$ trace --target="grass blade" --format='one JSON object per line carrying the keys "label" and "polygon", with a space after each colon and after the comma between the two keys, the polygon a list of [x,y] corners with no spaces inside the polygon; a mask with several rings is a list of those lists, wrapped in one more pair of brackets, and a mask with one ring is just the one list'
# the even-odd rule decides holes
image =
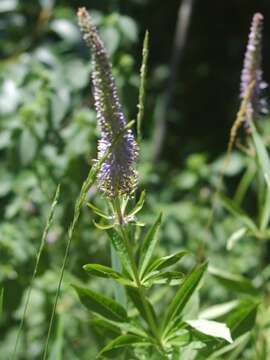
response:
{"label": "grass blade", "polygon": [[149,35],[148,31],[146,31],[144,39],[142,57],[142,63],[140,71],[140,79],[139,100],[138,108],[137,121],[137,134],[138,142],[140,142],[142,137],[141,134],[141,130],[142,122],[144,114],[145,91],[146,86],[147,66],[148,59],[149,53]]}
{"label": "grass blade", "polygon": [[23,313],[18,332],[16,337],[15,344],[13,352],[12,357],[11,359],[15,359],[18,345],[21,333],[23,328],[26,315],[30,299],[34,281],[35,278],[37,273],[38,267],[40,260],[45,244],[48,233],[49,230],[52,223],[56,207],[58,202],[60,191],[60,185],[58,185],[55,194],[49,213],[48,217],[42,236],[40,246],[37,253],[35,265],[34,269],[30,283],[28,292],[26,297],[26,301],[24,307]]}

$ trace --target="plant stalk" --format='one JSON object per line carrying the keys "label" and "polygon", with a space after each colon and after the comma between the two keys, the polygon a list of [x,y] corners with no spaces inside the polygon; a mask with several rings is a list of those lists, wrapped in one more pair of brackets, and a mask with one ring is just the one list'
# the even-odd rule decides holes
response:
{"label": "plant stalk", "polygon": [[115,210],[117,214],[119,223],[119,228],[122,238],[125,243],[128,253],[129,258],[131,263],[131,265],[138,291],[140,297],[147,317],[148,325],[158,344],[162,349],[162,345],[157,327],[157,325],[147,301],[143,287],[140,281],[138,269],[134,258],[128,235],[125,229],[124,220],[124,216],[122,213],[119,198],[114,201]]}

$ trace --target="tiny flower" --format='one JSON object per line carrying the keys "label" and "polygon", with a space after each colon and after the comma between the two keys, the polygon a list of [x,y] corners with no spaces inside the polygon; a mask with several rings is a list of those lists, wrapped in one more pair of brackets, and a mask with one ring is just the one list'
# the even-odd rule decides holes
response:
{"label": "tiny flower", "polygon": [[[119,99],[114,79],[112,75],[112,67],[103,44],[89,14],[85,8],[79,8],[78,13],[79,25],[84,36],[84,40],[91,50],[92,54],[92,77],[93,93],[99,128],[101,133],[101,137],[98,143],[98,159],[101,159],[109,147],[111,147],[114,140],[119,133],[125,129],[126,121]],[[134,163],[138,154],[138,148],[133,134],[131,130],[126,130],[121,139],[113,147],[109,156],[100,169],[98,176],[98,184],[101,191],[106,195],[112,198],[124,195],[127,196],[132,194],[136,187],[137,183],[137,173],[134,168]]]}
{"label": "tiny flower", "polygon": [[262,97],[262,92],[268,86],[262,79],[263,75],[262,70],[262,37],[263,17],[260,13],[256,13],[253,18],[246,51],[245,55],[243,68],[241,77],[240,92],[240,98],[242,99],[245,97],[249,87],[253,82],[254,84],[247,107],[247,111],[246,122],[249,116],[252,119],[257,119],[261,115],[266,114],[268,110],[266,99]]}

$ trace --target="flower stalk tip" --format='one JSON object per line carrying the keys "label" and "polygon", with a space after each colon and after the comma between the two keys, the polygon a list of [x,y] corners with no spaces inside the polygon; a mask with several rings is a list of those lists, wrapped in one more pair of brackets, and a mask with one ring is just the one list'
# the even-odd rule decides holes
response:
{"label": "flower stalk tip", "polygon": [[101,159],[110,147],[111,151],[107,159],[103,164],[98,174],[98,181],[99,189],[107,196],[111,198],[116,198],[120,196],[130,196],[134,191],[137,185],[137,173],[134,167],[134,163],[138,155],[138,147],[131,129],[126,130],[120,140],[113,146],[112,145],[117,135],[125,129],[126,121],[119,99],[115,82],[112,73],[112,66],[103,43],[99,35],[90,15],[85,8],[78,9],[78,21],[85,41],[87,45],[91,50],[92,60],[92,81],[94,102],[97,115],[98,125],[100,129],[101,137],[98,143],[98,159]]}
{"label": "flower stalk tip", "polygon": [[240,98],[244,99],[248,90],[249,86],[254,82],[254,86],[249,98],[249,100],[247,104],[246,121],[250,118],[252,119],[256,119],[268,112],[268,109],[266,99],[262,96],[263,91],[267,86],[266,82],[263,81],[262,62],[262,37],[263,19],[263,15],[257,12],[253,17],[247,46],[245,55],[243,68],[241,76],[240,93]]}

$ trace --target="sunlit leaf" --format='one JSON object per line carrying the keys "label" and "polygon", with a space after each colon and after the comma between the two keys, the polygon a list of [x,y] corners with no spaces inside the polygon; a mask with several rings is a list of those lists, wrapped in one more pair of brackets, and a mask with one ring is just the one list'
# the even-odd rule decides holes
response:
{"label": "sunlit leaf", "polygon": [[234,342],[233,341],[231,337],[230,330],[227,326],[226,324],[214,321],[204,320],[206,319],[202,319],[198,320],[187,320],[186,323],[190,325],[193,328],[202,333],[206,335],[223,339],[230,343]]}
{"label": "sunlit leaf", "polygon": [[233,233],[229,238],[227,241],[227,250],[231,250],[236,243],[237,242],[248,232],[247,228],[243,227],[233,232]]}

